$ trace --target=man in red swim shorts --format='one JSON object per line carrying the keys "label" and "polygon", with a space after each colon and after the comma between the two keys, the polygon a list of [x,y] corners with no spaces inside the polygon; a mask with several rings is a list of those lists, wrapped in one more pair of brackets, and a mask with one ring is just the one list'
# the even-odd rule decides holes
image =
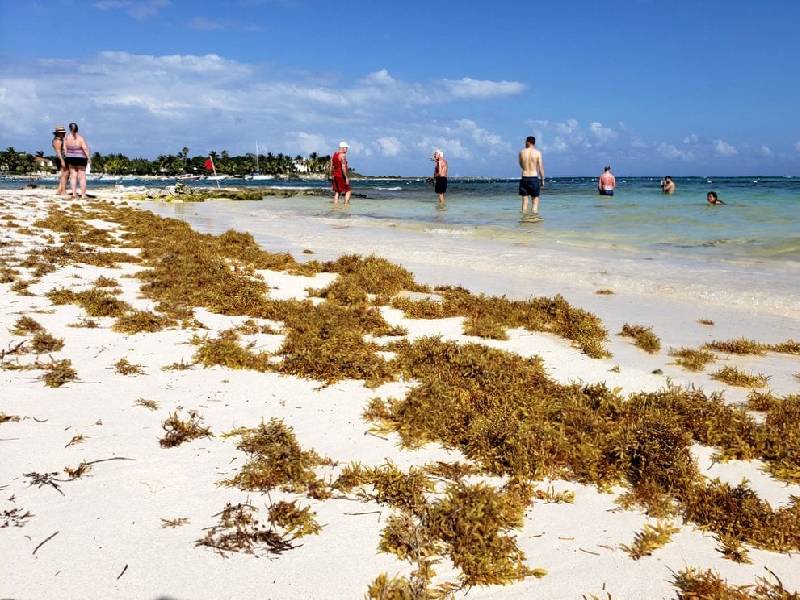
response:
{"label": "man in red swim shorts", "polygon": [[331,161],[330,173],[334,195],[333,200],[333,204],[338,204],[340,194],[344,194],[344,205],[348,205],[351,197],[351,188],[349,178],[349,169],[346,156],[350,145],[343,141],[339,145],[339,150],[333,154]]}

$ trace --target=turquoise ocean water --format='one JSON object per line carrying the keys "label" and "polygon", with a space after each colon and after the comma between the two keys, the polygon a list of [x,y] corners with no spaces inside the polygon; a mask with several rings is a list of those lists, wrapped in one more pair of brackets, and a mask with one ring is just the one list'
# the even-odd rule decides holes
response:
{"label": "turquoise ocean water", "polygon": [[[378,227],[387,225],[438,234],[520,242],[553,243],[585,249],[672,254],[678,257],[749,259],[800,262],[800,177],[707,177],[676,178],[677,190],[671,197],[661,194],[658,177],[618,177],[618,187],[614,198],[596,195],[594,178],[547,178],[542,194],[541,207],[542,222],[531,223],[521,218],[516,179],[451,178],[446,208],[438,207],[431,186],[422,178],[373,179],[354,182],[354,194],[366,194],[367,198],[354,197],[349,208],[334,208],[320,197],[271,198],[262,205],[250,204],[252,211],[266,210],[289,217],[340,219]],[[327,181],[252,181],[227,179],[224,185],[314,188],[328,188]],[[705,204],[705,194],[713,188],[728,205],[714,208]],[[162,187],[171,181],[124,180],[126,186]],[[20,180],[0,180],[0,188],[20,187]],[[109,183],[98,180],[89,186],[106,187]]]}

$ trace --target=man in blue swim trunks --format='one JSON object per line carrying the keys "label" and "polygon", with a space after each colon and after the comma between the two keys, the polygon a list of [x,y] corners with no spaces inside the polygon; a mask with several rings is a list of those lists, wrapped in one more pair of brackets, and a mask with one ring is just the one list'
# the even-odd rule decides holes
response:
{"label": "man in blue swim trunks", "polygon": [[519,163],[522,173],[519,185],[519,194],[522,199],[522,214],[527,213],[529,198],[532,198],[532,215],[538,215],[540,191],[542,185],[545,177],[541,152],[535,146],[536,141],[534,136],[528,136],[526,139],[525,148],[519,152]]}

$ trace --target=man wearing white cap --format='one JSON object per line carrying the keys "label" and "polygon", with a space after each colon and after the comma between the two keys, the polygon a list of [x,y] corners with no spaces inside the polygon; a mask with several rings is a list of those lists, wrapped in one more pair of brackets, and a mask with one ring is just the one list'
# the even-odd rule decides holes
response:
{"label": "man wearing white cap", "polygon": [[351,188],[349,180],[349,169],[346,157],[349,146],[346,142],[342,141],[339,145],[339,150],[333,154],[331,161],[330,174],[332,181],[332,186],[334,194],[333,203],[338,204],[340,194],[344,194],[344,204],[348,205],[350,200],[351,192]]}
{"label": "man wearing white cap", "polygon": [[445,204],[448,179],[448,164],[441,150],[436,150],[433,155],[433,159],[435,163],[434,174],[434,188],[435,192],[438,196],[440,205]]}

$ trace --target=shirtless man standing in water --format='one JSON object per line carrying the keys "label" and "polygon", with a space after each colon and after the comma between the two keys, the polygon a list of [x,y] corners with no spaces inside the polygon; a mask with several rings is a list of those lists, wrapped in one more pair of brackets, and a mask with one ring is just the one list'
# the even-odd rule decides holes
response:
{"label": "shirtless man standing in water", "polygon": [[526,141],[525,148],[519,152],[519,162],[522,172],[522,176],[519,185],[519,194],[522,198],[522,212],[524,215],[527,211],[529,198],[532,198],[532,215],[538,215],[540,189],[544,181],[545,176],[541,152],[535,148],[536,139],[532,136],[527,136]]}

